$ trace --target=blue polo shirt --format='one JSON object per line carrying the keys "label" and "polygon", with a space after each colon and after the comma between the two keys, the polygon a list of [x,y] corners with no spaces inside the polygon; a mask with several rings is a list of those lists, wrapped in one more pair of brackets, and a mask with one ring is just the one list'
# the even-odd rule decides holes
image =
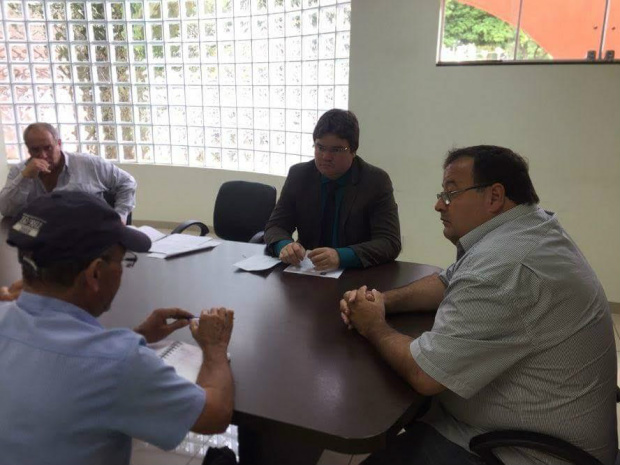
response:
{"label": "blue polo shirt", "polygon": [[0,462],[8,464],[67,465],[130,464],[132,436],[165,449],[172,449],[181,442],[204,408],[205,391],[200,387],[176,375],[175,370],[164,364],[154,352],[146,347],[144,338],[126,329],[105,330],[94,317],[78,307],[60,300],[23,292],[17,301],[0,304],[0,440]]}

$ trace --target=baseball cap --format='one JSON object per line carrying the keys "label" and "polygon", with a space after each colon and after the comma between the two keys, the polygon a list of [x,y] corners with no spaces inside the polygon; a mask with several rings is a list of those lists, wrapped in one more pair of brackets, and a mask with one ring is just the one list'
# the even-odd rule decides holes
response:
{"label": "baseball cap", "polygon": [[17,216],[9,231],[7,243],[23,251],[28,251],[37,266],[44,267],[57,262],[79,260],[94,259],[114,244],[122,244],[126,249],[138,252],[147,252],[151,246],[151,241],[148,236],[136,229],[125,226],[117,212],[103,200],[91,194],[75,191],[59,191],[36,198],[23,209]]}

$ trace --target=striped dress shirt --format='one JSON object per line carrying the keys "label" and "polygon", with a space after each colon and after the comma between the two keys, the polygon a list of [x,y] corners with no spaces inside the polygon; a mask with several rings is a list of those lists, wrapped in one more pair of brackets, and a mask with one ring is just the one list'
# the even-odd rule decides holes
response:
{"label": "striped dress shirt", "polygon": [[[461,238],[457,246],[459,259],[439,276],[446,286],[444,298],[437,312],[433,328],[411,343],[411,353],[421,368],[446,388],[425,420],[447,438],[467,449],[471,437],[487,431],[513,429],[542,432],[566,440],[590,453],[606,464],[614,464],[617,448],[615,391],[617,365],[613,326],[607,299],[600,283],[582,253],[560,225],[555,215],[535,206],[519,205],[485,223]],[[498,454],[505,464],[565,463],[548,456],[524,450],[506,449]]]}

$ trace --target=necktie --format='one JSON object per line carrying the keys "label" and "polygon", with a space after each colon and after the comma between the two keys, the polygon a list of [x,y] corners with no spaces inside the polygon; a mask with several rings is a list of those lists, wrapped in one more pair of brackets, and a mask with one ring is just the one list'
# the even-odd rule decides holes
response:
{"label": "necktie", "polygon": [[321,240],[320,245],[326,247],[333,247],[336,245],[332,243],[334,223],[336,211],[336,201],[335,196],[338,185],[333,181],[327,182],[326,194],[326,198],[321,223]]}

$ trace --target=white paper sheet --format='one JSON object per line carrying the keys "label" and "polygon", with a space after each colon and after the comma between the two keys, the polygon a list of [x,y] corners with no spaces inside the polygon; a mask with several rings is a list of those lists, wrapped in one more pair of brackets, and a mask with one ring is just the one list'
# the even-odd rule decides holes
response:
{"label": "white paper sheet", "polygon": [[131,225],[127,227],[129,227],[140,231],[148,236],[151,240],[153,242],[157,241],[165,237],[167,236],[163,233],[150,226],[144,225],[139,227],[135,227]]}
{"label": "white paper sheet", "polygon": [[344,269],[339,269],[327,271],[317,271],[314,267],[311,260],[306,256],[297,266],[293,265],[289,265],[283,272],[291,273],[302,274],[326,278],[338,279],[342,273],[343,273]]}
{"label": "white paper sheet", "polygon": [[172,234],[153,243],[150,251],[149,257],[160,258],[165,258],[194,251],[209,249],[222,243],[219,241],[207,236],[195,236],[183,234]]}
{"label": "white paper sheet", "polygon": [[236,267],[241,269],[245,271],[260,271],[269,269],[277,265],[282,262],[277,258],[273,257],[262,254],[251,256],[234,264]]}

